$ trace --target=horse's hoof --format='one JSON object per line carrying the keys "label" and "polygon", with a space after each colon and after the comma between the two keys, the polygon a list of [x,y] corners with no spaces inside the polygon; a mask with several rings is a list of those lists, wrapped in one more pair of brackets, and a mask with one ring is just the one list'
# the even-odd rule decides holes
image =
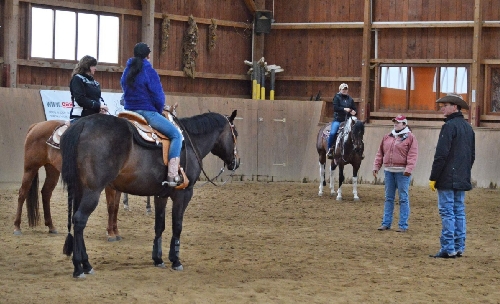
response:
{"label": "horse's hoof", "polygon": [[180,265],[175,267],[173,266],[172,265],[172,269],[176,271],[183,271],[183,267],[184,266]]}
{"label": "horse's hoof", "polygon": [[342,197],[337,197],[336,200],[338,201],[342,201]]}
{"label": "horse's hoof", "polygon": [[21,230],[14,230],[13,234],[18,236],[21,235],[22,235],[22,234]]}
{"label": "horse's hoof", "polygon": [[146,211],[146,215],[151,215],[152,214],[152,210],[149,208],[147,208]]}
{"label": "horse's hoof", "polygon": [[354,201],[359,201],[360,200],[359,196],[358,198],[354,198]]}
{"label": "horse's hoof", "polygon": [[318,196],[323,196],[323,194],[324,193],[320,192],[319,191]]}
{"label": "horse's hoof", "polygon": [[86,277],[84,273],[82,273],[78,275],[74,274],[73,273],[73,278],[76,279],[85,279]]}
{"label": "horse's hoof", "polygon": [[58,231],[55,229],[51,230],[49,230],[49,234],[58,234]]}
{"label": "horse's hoof", "polygon": [[123,239],[121,236],[117,235],[116,237],[116,241],[119,241]]}
{"label": "horse's hoof", "polygon": [[94,272],[93,268],[89,269],[91,270],[84,270],[84,274],[94,275],[95,274],[95,270]]}
{"label": "horse's hoof", "polygon": [[114,242],[118,240],[117,237],[109,237],[107,238],[108,242]]}
{"label": "horse's hoof", "polygon": [[130,209],[128,205],[124,205],[124,208],[123,209],[127,211],[130,211]]}
{"label": "horse's hoof", "polygon": [[160,268],[166,268],[165,264],[163,263],[159,263],[161,264],[156,264],[153,266]]}

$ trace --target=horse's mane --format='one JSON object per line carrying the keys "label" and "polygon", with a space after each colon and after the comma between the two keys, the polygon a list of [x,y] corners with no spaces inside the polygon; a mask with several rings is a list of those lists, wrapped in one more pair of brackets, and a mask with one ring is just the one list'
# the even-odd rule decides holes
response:
{"label": "horse's mane", "polygon": [[182,128],[186,130],[189,134],[196,135],[201,135],[206,134],[213,131],[214,129],[218,130],[222,130],[228,122],[226,118],[222,115],[217,113],[211,112],[202,114],[191,117],[179,119]]}
{"label": "horse's mane", "polygon": [[357,136],[362,136],[364,135],[364,131],[365,127],[363,122],[359,120],[357,120],[354,125],[352,129],[353,134],[355,134]]}

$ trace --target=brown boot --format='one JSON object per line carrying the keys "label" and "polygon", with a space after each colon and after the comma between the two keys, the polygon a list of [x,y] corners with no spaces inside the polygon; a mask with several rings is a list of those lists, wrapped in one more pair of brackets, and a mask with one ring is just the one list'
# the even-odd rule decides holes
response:
{"label": "brown boot", "polygon": [[182,176],[179,175],[179,169],[180,159],[181,158],[177,157],[169,160],[168,166],[167,181],[162,182],[162,185],[166,185],[170,187],[174,187],[178,186],[182,184],[183,180]]}

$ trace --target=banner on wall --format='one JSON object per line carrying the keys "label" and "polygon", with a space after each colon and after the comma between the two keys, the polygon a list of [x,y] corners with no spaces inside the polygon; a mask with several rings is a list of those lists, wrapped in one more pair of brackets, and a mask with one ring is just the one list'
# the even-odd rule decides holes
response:
{"label": "banner on wall", "polygon": [[[71,95],[70,91],[50,90],[41,90],[40,93],[45,112],[46,120],[69,120],[70,114],[72,107]],[[102,92],[101,95],[105,103],[108,107],[109,113],[116,116],[119,112],[123,111],[123,107],[120,103],[120,99],[123,93]]]}

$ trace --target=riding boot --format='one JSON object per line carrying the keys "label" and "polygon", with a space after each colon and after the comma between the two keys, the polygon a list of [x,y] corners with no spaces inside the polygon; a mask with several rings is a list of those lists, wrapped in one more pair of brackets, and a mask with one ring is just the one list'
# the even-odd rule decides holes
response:
{"label": "riding boot", "polygon": [[182,182],[182,178],[179,174],[179,169],[180,159],[181,158],[177,157],[169,160],[168,166],[167,181],[166,181],[161,184],[165,185],[166,184],[167,186],[174,187],[178,186],[183,183]]}

